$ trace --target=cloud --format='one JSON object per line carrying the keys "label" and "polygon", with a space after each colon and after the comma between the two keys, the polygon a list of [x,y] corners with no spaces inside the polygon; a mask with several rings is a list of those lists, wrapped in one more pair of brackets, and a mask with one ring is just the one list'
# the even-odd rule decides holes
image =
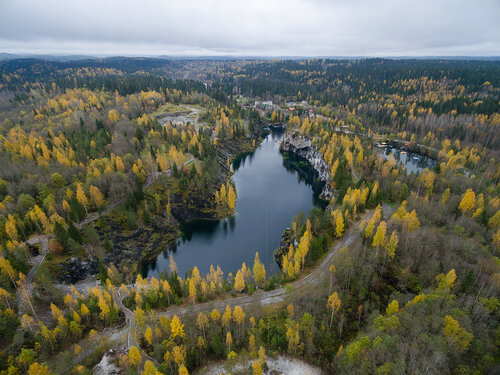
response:
{"label": "cloud", "polygon": [[409,1],[399,0],[252,0],[123,0],[119,1],[103,0],[45,0],[0,0],[0,50],[20,53],[77,53],[115,55],[249,55],[270,56],[415,55],[500,55],[500,24],[497,19],[500,14],[500,2],[496,0],[444,0],[440,1],[430,0]]}

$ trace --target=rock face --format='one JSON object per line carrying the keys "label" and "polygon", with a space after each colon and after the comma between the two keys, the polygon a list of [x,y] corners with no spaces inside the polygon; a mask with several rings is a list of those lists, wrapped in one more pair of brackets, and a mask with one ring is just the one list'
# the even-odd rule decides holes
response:
{"label": "rock face", "polygon": [[87,276],[95,274],[98,272],[98,261],[90,255],[87,259],[83,259],[75,257],[71,257],[64,262],[59,264],[60,271],[59,272],[59,282],[69,283],[73,284],[80,280],[84,280]]}
{"label": "rock face", "polygon": [[311,140],[297,132],[293,131],[294,132],[285,132],[284,139],[281,145],[281,150],[293,153],[307,160],[313,169],[318,173],[320,181],[325,183],[322,191],[320,195],[320,199],[329,200],[332,198],[333,194],[328,183],[327,183],[330,177],[330,171],[326,163],[319,152],[313,144]]}
{"label": "rock face", "polygon": [[298,244],[296,239],[291,228],[286,228],[282,236],[281,241],[279,247],[274,250],[274,259],[281,269],[282,267],[282,261],[284,255],[288,254],[289,248],[290,245],[297,246]]}

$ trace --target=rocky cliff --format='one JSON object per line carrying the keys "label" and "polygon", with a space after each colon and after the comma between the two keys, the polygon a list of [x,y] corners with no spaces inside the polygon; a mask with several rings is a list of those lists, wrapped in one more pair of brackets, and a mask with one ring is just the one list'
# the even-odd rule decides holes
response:
{"label": "rocky cliff", "polygon": [[281,150],[295,154],[307,160],[311,166],[318,174],[319,180],[325,183],[322,191],[320,195],[320,199],[329,200],[332,198],[333,194],[328,183],[330,176],[330,171],[328,166],[310,139],[295,131],[285,132],[283,141],[281,145]]}

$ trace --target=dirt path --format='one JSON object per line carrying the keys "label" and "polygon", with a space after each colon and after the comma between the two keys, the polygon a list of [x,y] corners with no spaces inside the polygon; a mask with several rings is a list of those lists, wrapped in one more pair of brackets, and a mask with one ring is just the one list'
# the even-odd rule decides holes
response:
{"label": "dirt path", "polygon": [[124,313],[126,317],[126,321],[127,323],[126,327],[127,333],[127,350],[132,346],[139,346],[137,341],[135,325],[134,313],[129,309],[123,305],[123,299],[128,295],[124,294],[122,297],[120,289],[118,291],[118,295],[115,299],[118,306]]}
{"label": "dirt path", "polygon": [[[257,292],[250,296],[246,295],[217,301],[212,301],[187,307],[173,307],[157,314],[170,317],[174,315],[183,316],[189,316],[196,315],[200,312],[206,313],[216,309],[220,312],[224,310],[227,305],[233,308],[237,305],[245,309],[249,307],[263,309],[270,306],[274,307],[282,305],[289,299],[293,299],[299,296],[306,295],[321,285],[324,280],[326,280],[329,273],[329,269],[338,250],[353,243],[355,240],[359,240],[359,227],[362,220],[359,220],[345,233],[343,237],[334,244],[327,255],[320,264],[312,272],[300,279],[288,284],[284,287],[267,292],[261,291]],[[366,220],[370,218],[373,213],[369,212],[362,217]],[[288,292],[293,290],[293,293]]]}
{"label": "dirt path", "polygon": [[[243,308],[247,311],[251,309],[257,309],[261,311],[267,307],[277,308],[292,301],[300,296],[314,294],[317,289],[328,279],[330,265],[332,264],[335,256],[340,249],[353,243],[360,240],[360,231],[361,219],[345,232],[344,236],[331,247],[329,252],[318,266],[310,273],[300,279],[288,284],[284,287],[267,292],[259,291],[250,296],[246,295],[235,298],[231,297],[221,300],[202,303],[191,306],[173,306],[163,311],[155,311],[155,316],[165,316],[172,317],[176,315],[182,318],[192,317],[198,314],[199,312],[208,313],[215,309],[221,312],[229,305],[232,309],[237,305]],[[117,347],[121,345],[129,348],[133,345],[139,347],[136,335],[136,330],[134,316],[133,312],[122,304],[124,296],[119,290],[115,300],[117,304],[126,316],[127,322],[127,327],[114,331],[113,336],[123,338],[116,342]],[[393,208],[384,204],[383,209],[388,216],[393,210]],[[373,214],[372,210],[364,215],[362,219],[368,220]],[[80,356],[79,361],[83,360],[87,356],[91,355],[90,350],[89,353],[85,353]],[[127,288],[134,288],[134,285],[128,285]]]}
{"label": "dirt path", "polygon": [[22,313],[27,309],[28,305],[34,314],[33,307],[30,298],[33,287],[32,285],[32,281],[39,267],[43,262],[49,250],[48,240],[53,235],[39,235],[29,239],[26,243],[32,246],[41,243],[41,254],[33,258],[34,264],[21,284],[17,286],[16,293],[16,298],[18,315],[21,317]]}

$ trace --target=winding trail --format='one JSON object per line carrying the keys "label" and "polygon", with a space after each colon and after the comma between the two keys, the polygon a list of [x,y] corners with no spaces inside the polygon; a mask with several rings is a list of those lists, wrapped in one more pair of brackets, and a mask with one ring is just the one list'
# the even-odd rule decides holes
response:
{"label": "winding trail", "polygon": [[[360,232],[360,226],[363,219],[368,220],[373,215],[373,211],[369,211],[359,220],[350,227],[339,240],[332,245],[328,253],[318,266],[305,276],[278,289],[266,292],[258,291],[251,296],[247,295],[236,297],[229,297],[219,300],[202,303],[189,306],[172,306],[162,311],[154,311],[157,317],[161,316],[172,317],[176,315],[182,318],[193,318],[199,313],[210,313],[214,308],[222,312],[227,305],[233,309],[238,305],[248,312],[255,309],[262,311],[267,308],[277,309],[303,295],[314,295],[317,291],[328,280],[329,268],[339,250],[357,241],[361,241]],[[113,336],[121,338],[114,345],[128,348],[132,346],[140,347],[136,335],[136,328],[133,312],[123,305],[123,299],[127,296],[119,290],[114,298],[120,309],[124,312],[127,322],[127,326],[113,332]],[[385,215],[389,216],[394,209],[384,203],[383,208]],[[82,353],[76,363],[91,355],[92,351]],[[128,289],[135,288],[135,284],[127,285]],[[144,358],[153,359],[142,352]]]}
{"label": "winding trail", "polygon": [[[159,315],[171,317],[175,315],[185,317],[196,315],[201,312],[205,313],[210,312],[214,309],[223,311],[227,305],[233,308],[238,305],[243,308],[257,308],[264,309],[267,307],[278,307],[288,302],[289,299],[295,299],[299,296],[303,296],[309,294],[314,294],[316,289],[328,278],[330,265],[332,264],[335,256],[340,249],[347,246],[360,239],[359,232],[359,228],[363,219],[367,220],[374,214],[371,210],[359,220],[331,247],[329,252],[319,265],[310,273],[305,276],[278,289],[266,292],[257,292],[250,296],[246,295],[238,297],[232,297],[221,300],[197,304],[186,307],[173,307],[157,314]],[[384,210],[386,214],[392,211],[392,207],[384,205]]]}

